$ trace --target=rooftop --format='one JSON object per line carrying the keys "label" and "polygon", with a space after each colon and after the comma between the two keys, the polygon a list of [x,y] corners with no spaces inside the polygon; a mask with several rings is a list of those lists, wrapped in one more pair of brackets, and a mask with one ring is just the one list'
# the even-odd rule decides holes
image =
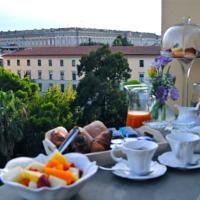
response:
{"label": "rooftop", "polygon": [[107,33],[111,34],[124,35],[128,34],[129,36],[142,37],[158,38],[161,36],[154,34],[156,33],[140,32],[127,31],[115,30],[103,29],[87,28],[75,27],[72,27],[68,28],[59,28],[41,29],[24,30],[6,31],[0,31],[0,37],[5,37],[7,38],[9,36],[23,36],[21,37],[32,35],[42,35],[46,33],[55,33],[80,32],[91,33],[89,32],[102,33]]}
{"label": "rooftop", "polygon": [[[5,53],[4,57],[9,56],[18,56],[16,57],[23,56],[79,56],[86,55],[93,51],[96,51],[101,46],[74,46],[72,47],[44,47],[30,48],[20,51],[12,53],[6,54]],[[121,52],[126,55],[154,55],[152,56],[159,55],[160,53],[160,46],[114,46],[110,48],[113,53],[120,52]]]}

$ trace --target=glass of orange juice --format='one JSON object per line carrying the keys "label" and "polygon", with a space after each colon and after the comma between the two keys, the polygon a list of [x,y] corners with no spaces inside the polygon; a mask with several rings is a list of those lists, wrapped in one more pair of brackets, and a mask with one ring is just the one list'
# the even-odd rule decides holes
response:
{"label": "glass of orange juice", "polygon": [[129,103],[127,117],[126,122],[126,126],[129,126],[135,128],[142,126],[144,121],[148,121],[152,119],[151,118],[149,110],[149,93],[150,89],[149,89],[148,85],[144,84],[137,84],[133,85],[129,85],[125,86],[128,96],[128,101]]}

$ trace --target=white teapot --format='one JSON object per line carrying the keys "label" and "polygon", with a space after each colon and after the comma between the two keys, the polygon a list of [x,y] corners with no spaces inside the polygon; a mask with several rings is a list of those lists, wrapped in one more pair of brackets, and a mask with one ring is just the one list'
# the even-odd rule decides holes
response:
{"label": "white teapot", "polygon": [[196,107],[186,107],[178,105],[174,106],[178,109],[178,114],[177,121],[181,122],[182,123],[196,122],[196,121],[198,118],[198,114],[200,102],[199,102]]}

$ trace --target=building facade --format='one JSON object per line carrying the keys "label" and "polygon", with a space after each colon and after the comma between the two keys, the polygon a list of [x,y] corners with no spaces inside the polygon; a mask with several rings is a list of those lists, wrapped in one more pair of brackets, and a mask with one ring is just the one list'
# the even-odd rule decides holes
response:
{"label": "building facade", "polygon": [[97,29],[75,28],[60,28],[58,29],[48,29],[34,30],[14,31],[0,32],[0,49],[3,51],[16,50],[33,47],[39,47],[60,46],[58,47],[65,46],[77,46],[83,43],[87,43],[90,41],[97,43],[102,43],[111,45],[116,37],[120,35],[127,38],[130,43],[136,46],[148,46],[155,45],[160,46],[160,36],[152,33],[146,33],[126,31],[107,30],[103,29]]}
{"label": "building facade", "polygon": [[[18,75],[22,78],[27,76],[39,84],[42,93],[45,93],[48,89],[50,87],[55,84],[60,86],[61,90],[64,91],[68,83],[71,83],[75,90],[77,85],[80,78],[77,74],[77,66],[80,62],[81,57],[88,54],[93,51],[96,51],[100,46],[78,46],[76,47],[49,47],[33,48],[9,54],[3,56],[3,64],[4,68]],[[129,66],[132,70],[131,75],[131,79],[139,80],[141,82],[145,81],[146,75],[147,67],[149,67],[154,57],[158,55],[160,51],[160,47],[156,46],[142,47],[135,47],[111,47],[111,50],[113,53],[118,52],[122,52],[126,57],[128,61]]]}

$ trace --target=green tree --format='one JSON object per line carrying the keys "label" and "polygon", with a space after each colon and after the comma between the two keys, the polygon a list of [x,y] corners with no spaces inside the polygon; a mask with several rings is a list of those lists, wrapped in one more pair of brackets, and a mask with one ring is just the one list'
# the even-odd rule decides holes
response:
{"label": "green tree", "polygon": [[80,65],[77,66],[78,70],[78,74],[79,76],[86,75],[89,73],[93,72],[95,76],[100,78],[100,80],[107,81],[111,82],[112,85],[118,87],[121,81],[126,81],[130,76],[131,68],[130,70],[128,62],[127,60],[122,53],[118,52],[113,54],[107,45],[102,46],[104,47],[99,48],[96,52],[92,52],[88,55],[82,57],[80,61]]}
{"label": "green tree", "polygon": [[[4,162],[10,159],[14,156],[14,149],[16,144],[23,136],[23,126],[27,116],[25,111],[25,107],[17,97],[15,97],[14,93],[11,91],[6,92],[0,91],[0,144],[1,142],[0,148],[0,152],[1,158],[4,158]],[[0,165],[4,165],[3,160],[0,160]]]}
{"label": "green tree", "polygon": [[39,92],[39,87],[36,83],[32,83],[30,79],[28,78],[21,79],[18,75],[16,75],[5,69],[0,67],[0,90],[4,91],[8,91],[12,90],[15,94],[15,95],[24,100],[28,100],[24,97],[31,98],[35,95],[35,93]]}
{"label": "green tree", "polygon": [[118,36],[117,36],[113,42],[112,46],[134,46],[128,41],[127,37],[123,37],[120,35]]}
{"label": "green tree", "polygon": [[124,125],[127,108],[127,104],[125,94],[119,89],[119,85],[121,81],[126,81],[130,76],[130,69],[128,65],[127,59],[120,53],[112,54],[108,46],[104,46],[96,51],[97,52],[92,52],[88,55],[82,57],[78,66],[78,75],[80,76],[85,75],[81,80],[78,86],[77,91],[77,96],[76,100],[77,104],[81,107],[82,115],[81,121],[78,122],[82,125],[87,124],[94,120],[100,120],[104,122],[108,127],[115,126],[120,126]]}
{"label": "green tree", "polygon": [[[18,76],[0,67],[0,129],[1,127],[0,134],[0,155],[5,156],[5,160],[9,159],[13,156],[22,155],[35,156],[43,151],[42,141],[44,138],[44,133],[50,129],[59,126],[64,126],[69,130],[76,125],[80,115],[79,107],[74,104],[76,96],[70,84],[67,87],[64,93],[60,92],[60,87],[56,86],[50,88],[46,95],[42,96],[36,83],[32,83],[30,79],[26,78],[22,79]],[[7,129],[6,130],[2,128],[6,124]],[[27,114],[24,116],[21,114]],[[26,112],[21,112],[26,110]]]}
{"label": "green tree", "polygon": [[[59,86],[54,86],[50,88],[45,96],[39,95],[34,96],[34,100],[29,103],[29,117],[26,124],[24,132],[25,132],[25,136],[23,140],[19,143],[18,147],[18,151],[22,154],[26,154],[34,156],[43,151],[42,141],[44,138],[44,133],[49,130],[58,126],[63,126],[69,130],[76,125],[79,117],[79,112],[77,108],[73,105],[75,98],[75,94],[70,84],[69,83],[64,93],[61,91]],[[30,146],[32,147],[30,150]]]}
{"label": "green tree", "polygon": [[92,46],[101,45],[105,45],[102,43],[92,41],[91,37],[90,39],[89,37],[88,42],[81,43],[80,46]]}

